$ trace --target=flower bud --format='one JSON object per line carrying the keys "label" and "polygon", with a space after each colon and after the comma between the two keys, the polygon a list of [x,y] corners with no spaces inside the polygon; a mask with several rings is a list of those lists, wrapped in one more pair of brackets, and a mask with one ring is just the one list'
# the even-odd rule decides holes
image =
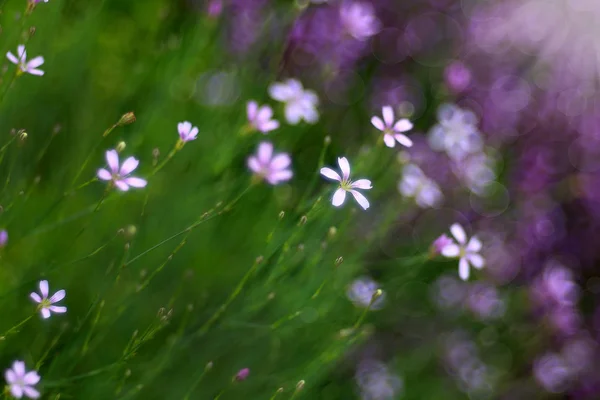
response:
{"label": "flower bud", "polygon": [[241,369],[236,375],[234,379],[239,382],[242,381],[244,381],[248,377],[250,372],[249,368],[243,368],[245,369]]}
{"label": "flower bud", "polygon": [[135,122],[136,120],[136,118],[133,112],[129,112],[125,114],[118,120],[117,126],[122,126],[131,124]]}
{"label": "flower bud", "polygon": [[296,391],[299,391],[303,389],[305,385],[305,381],[304,380],[300,380],[297,384],[296,387]]}
{"label": "flower bud", "polygon": [[342,264],[344,260],[343,257],[339,256],[341,257],[336,258],[335,262],[335,266],[337,267]]}
{"label": "flower bud", "polygon": [[121,152],[126,148],[126,143],[124,141],[120,141],[116,146],[116,151],[120,153]]}
{"label": "flower bud", "polygon": [[281,211],[278,216],[279,220],[282,220],[285,216],[285,212],[283,211]]}

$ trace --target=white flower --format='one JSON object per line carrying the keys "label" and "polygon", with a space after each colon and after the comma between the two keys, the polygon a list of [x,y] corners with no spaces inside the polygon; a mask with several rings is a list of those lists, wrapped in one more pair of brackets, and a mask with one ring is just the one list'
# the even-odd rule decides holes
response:
{"label": "white flower", "polygon": [[271,85],[268,90],[271,97],[275,100],[285,103],[285,117],[288,122],[293,125],[298,124],[302,119],[311,124],[318,121],[319,115],[316,109],[319,102],[317,96],[314,91],[304,89],[301,83],[295,79],[289,79],[284,82],[278,82]]}
{"label": "white flower", "polygon": [[143,179],[135,177],[129,177],[129,174],[137,168],[139,161],[133,157],[130,157],[125,160],[121,166],[119,166],[119,160],[117,150],[110,150],[106,152],[106,158],[110,171],[103,168],[98,170],[97,175],[99,179],[107,181],[112,181],[119,190],[124,191],[129,190],[129,186],[141,188],[147,186],[147,181]]}
{"label": "white flower", "polygon": [[195,140],[199,131],[197,127],[193,127],[191,123],[192,122],[184,121],[186,122],[182,122],[178,123],[178,131],[180,138],[181,142],[189,142],[187,141]]}
{"label": "white flower", "polygon": [[438,111],[438,124],[433,127],[429,134],[429,141],[431,148],[437,151],[445,151],[453,160],[460,160],[469,154],[479,152],[482,148],[483,143],[480,132],[477,127],[477,118],[473,112],[461,109],[454,105],[442,105]]}
{"label": "white flower", "polygon": [[261,106],[259,107],[257,102],[253,101],[249,101],[247,104],[247,117],[251,127],[265,134],[279,127],[279,121],[272,119],[273,111],[271,107],[267,105]]}
{"label": "white flower", "polygon": [[461,279],[466,280],[469,278],[470,270],[469,264],[478,269],[485,267],[485,260],[479,253],[482,247],[481,241],[474,235],[468,242],[464,228],[460,225],[456,223],[449,228],[457,243],[452,243],[447,245],[441,250],[441,254],[446,257],[454,258],[459,257],[459,275]]}
{"label": "white flower", "polygon": [[338,158],[338,163],[342,173],[342,176],[333,170],[327,167],[321,168],[320,173],[327,178],[333,180],[340,182],[339,188],[335,192],[332,199],[332,203],[335,207],[339,207],[345,202],[346,192],[350,192],[361,207],[365,210],[369,208],[369,202],[364,196],[355,189],[363,189],[367,190],[372,188],[371,181],[366,179],[360,179],[354,182],[350,181],[350,166],[348,160],[344,157]]}
{"label": "white flower", "polygon": [[403,176],[398,186],[398,188],[401,194],[406,197],[413,197],[418,206],[423,208],[430,207],[435,207],[443,201],[443,195],[438,185],[432,180],[426,176],[420,168],[413,164],[407,164],[403,170]]}
{"label": "white flower", "polygon": [[395,121],[393,108],[390,106],[384,106],[382,109],[383,120],[377,116],[372,116],[371,123],[378,129],[384,133],[383,140],[387,147],[393,148],[395,145],[395,141],[398,141],[402,146],[411,147],[413,143],[407,136],[402,133],[410,130],[413,128],[413,124],[407,119],[402,119]]}
{"label": "white flower", "polygon": [[39,284],[40,294],[33,292],[30,295],[31,299],[40,305],[38,307],[43,318],[46,319],[51,316],[51,312],[56,313],[65,313],[67,310],[67,308],[63,306],[59,306],[53,305],[65,298],[66,294],[65,290],[59,290],[48,299],[49,291],[48,281],[42,280]]}
{"label": "white flower", "polygon": [[10,392],[12,396],[18,399],[22,398],[24,395],[32,399],[36,399],[41,395],[33,386],[37,384],[40,380],[40,376],[34,371],[27,372],[25,368],[25,363],[22,361],[15,361],[10,369],[5,371],[5,379],[10,388]]}
{"label": "white flower", "polygon": [[7,52],[6,56],[13,64],[17,65],[20,69],[21,73],[27,73],[40,76],[44,75],[44,71],[37,68],[44,63],[44,58],[40,56],[34,58],[28,62],[26,58],[27,57],[26,50],[24,45],[19,45],[17,49],[17,56],[10,52]]}
{"label": "white flower", "polygon": [[347,296],[352,303],[359,307],[368,308],[375,310],[382,308],[385,300],[385,293],[381,292],[375,299],[374,297],[375,293],[380,289],[378,283],[367,277],[362,277],[353,281],[347,289]]}
{"label": "white flower", "polygon": [[380,23],[371,4],[364,2],[344,2],[340,8],[340,18],[341,22],[348,34],[358,40],[363,41],[376,34],[380,28]]}

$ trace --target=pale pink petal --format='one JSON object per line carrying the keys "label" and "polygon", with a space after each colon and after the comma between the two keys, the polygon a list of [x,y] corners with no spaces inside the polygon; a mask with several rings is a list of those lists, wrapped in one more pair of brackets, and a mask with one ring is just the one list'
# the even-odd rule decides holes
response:
{"label": "pale pink petal", "polygon": [[482,249],[482,244],[480,240],[475,236],[473,236],[469,241],[466,247],[466,249],[470,252],[478,252]]}
{"label": "pale pink petal", "polygon": [[42,302],[42,298],[37,293],[33,292],[30,294],[30,298],[37,303],[41,303]]}
{"label": "pale pink petal", "polygon": [[178,131],[181,137],[186,137],[189,133],[192,127],[192,126],[191,122],[187,121],[185,121],[178,124]]}
{"label": "pale pink petal", "polygon": [[273,150],[273,146],[271,143],[267,142],[261,142],[259,145],[257,153],[257,157],[259,162],[263,165],[267,165],[270,163],[272,156]]}
{"label": "pale pink petal", "polygon": [[390,127],[393,125],[394,121],[394,115],[393,108],[390,106],[384,106],[382,109],[383,119],[385,123],[386,127]]}
{"label": "pale pink petal", "polygon": [[441,249],[441,254],[446,257],[452,258],[457,257],[460,253],[460,248],[458,245],[454,244],[448,244]]}
{"label": "pale pink petal", "polygon": [[26,67],[28,70],[37,68],[38,67],[44,63],[44,59],[42,56],[38,56],[27,62]]}
{"label": "pale pink petal", "polygon": [[412,140],[405,135],[403,134],[395,134],[394,137],[400,144],[406,147],[412,147],[413,143]]}
{"label": "pale pink petal", "polygon": [[459,262],[459,277],[464,281],[466,281],[469,277],[470,271],[469,264],[466,258],[461,258]]}
{"label": "pale pink petal", "polygon": [[282,170],[288,167],[291,163],[291,159],[288,154],[283,153],[277,155],[272,159],[270,164],[270,168],[274,170]]}
{"label": "pale pink petal", "polygon": [[44,75],[44,71],[39,69],[31,69],[26,71],[31,75],[42,76]]}
{"label": "pale pink petal", "polygon": [[450,230],[455,239],[461,244],[464,244],[466,241],[466,234],[463,227],[460,224],[456,223],[450,227]]}
{"label": "pale pink petal", "polygon": [[147,181],[143,179],[135,177],[129,177],[124,180],[126,184],[132,187],[141,188],[145,187],[147,185]]}
{"label": "pale pink petal", "polygon": [[19,63],[19,61],[17,57],[13,54],[11,52],[7,52],[6,56],[12,63],[17,64]]}
{"label": "pale pink petal", "polygon": [[186,139],[188,141],[195,140],[199,131],[197,127],[194,127],[190,132]]}
{"label": "pale pink petal", "polygon": [[23,382],[27,385],[33,385],[37,384],[40,380],[40,377],[37,372],[33,371],[26,373],[23,379]]}
{"label": "pale pink petal", "polygon": [[360,189],[370,189],[372,188],[372,184],[370,180],[366,179],[359,179],[351,184],[352,189],[353,188]]}
{"label": "pale pink petal", "polygon": [[480,255],[476,253],[472,253],[467,255],[468,259],[468,260],[475,268],[480,269],[484,267],[485,266],[485,262],[484,258]]}
{"label": "pale pink petal", "polygon": [[341,178],[339,174],[330,168],[326,167],[322,167],[320,171],[321,175],[322,175],[330,179],[335,180],[341,182],[342,179]]}
{"label": "pale pink petal", "polygon": [[120,190],[123,191],[127,191],[129,190],[129,186],[127,184],[124,180],[118,180],[114,182],[116,187]]}
{"label": "pale pink petal", "polygon": [[268,174],[267,179],[271,184],[277,184],[291,179],[294,173],[290,170],[278,170],[280,171],[275,171]]}
{"label": "pale pink petal", "polygon": [[64,290],[59,290],[49,299],[50,303],[55,303],[60,301],[65,298],[66,294],[66,291]]}
{"label": "pale pink petal", "polygon": [[278,101],[285,102],[289,100],[294,94],[293,92],[287,84],[279,83],[273,83],[268,89],[269,94],[271,98]]}
{"label": "pale pink petal", "polygon": [[354,197],[355,199],[364,210],[368,209],[370,205],[366,197],[359,192],[355,190],[350,190],[350,192]]}
{"label": "pale pink petal", "polygon": [[272,117],[273,113],[272,108],[266,105],[259,108],[256,116],[258,121],[267,121]]}
{"label": "pale pink petal", "polygon": [[67,307],[61,306],[51,306],[50,305],[49,310],[55,313],[66,313],[67,311]]}
{"label": "pale pink petal", "polygon": [[247,104],[247,117],[249,121],[254,121],[256,117],[257,113],[258,105],[255,101],[249,101]]}
{"label": "pale pink petal", "polygon": [[25,364],[23,361],[15,361],[13,364],[12,368],[18,380],[19,379],[23,377],[24,377],[25,373],[26,373]]}
{"label": "pale pink petal", "polygon": [[261,165],[256,157],[252,156],[248,158],[247,163],[249,169],[256,173],[257,173],[261,172],[262,168]]}
{"label": "pale pink petal", "polygon": [[287,122],[292,125],[297,125],[304,116],[304,108],[299,104],[295,102],[291,102],[286,105],[284,112]]}
{"label": "pale pink petal", "polygon": [[319,115],[316,109],[312,106],[308,107],[305,107],[304,110],[303,115],[303,119],[308,123],[313,124],[317,122],[319,118]]}
{"label": "pale pink petal", "polygon": [[344,203],[346,195],[346,191],[344,189],[338,188],[340,189],[337,189],[332,198],[332,205],[336,207],[340,206]]}
{"label": "pale pink petal", "polygon": [[5,372],[5,379],[8,384],[12,384],[13,383],[18,379],[15,373],[12,369],[7,369]]}
{"label": "pale pink petal", "polygon": [[261,124],[258,128],[259,130],[265,134],[273,130],[277,129],[280,125],[278,121],[274,120],[269,121]]}
{"label": "pale pink petal", "polygon": [[43,280],[39,282],[40,293],[42,298],[47,298],[49,293],[49,287],[48,282],[47,280]]}
{"label": "pale pink petal", "polygon": [[25,386],[24,388],[23,386],[23,390],[25,394],[25,395],[32,399],[36,399],[40,397],[40,393],[36,390],[33,388],[29,386]]}
{"label": "pale pink petal", "polygon": [[139,164],[139,160],[138,160],[133,157],[128,157],[123,163],[120,169],[119,174],[119,175],[124,176],[128,175],[129,174],[135,170]]}
{"label": "pale pink petal", "polygon": [[387,147],[391,148],[395,147],[395,141],[394,137],[390,134],[384,134],[383,139]]}
{"label": "pale pink petal", "polygon": [[23,394],[23,390],[21,387],[21,386],[15,384],[10,386],[10,391],[13,397],[14,397],[18,399],[22,398]]}
{"label": "pale pink petal", "polygon": [[373,116],[371,120],[372,125],[376,128],[381,131],[383,131],[385,130],[385,126],[383,121],[377,116]]}
{"label": "pale pink petal", "polygon": [[17,50],[17,56],[20,61],[25,61],[27,56],[26,50],[24,45],[18,45]]}
{"label": "pale pink petal", "polygon": [[51,314],[50,310],[46,308],[42,308],[40,311],[43,318],[46,319],[50,318]]}
{"label": "pale pink petal", "polygon": [[304,89],[302,83],[296,79],[290,78],[291,79],[287,79],[285,83],[293,95],[296,97],[303,93]]}
{"label": "pale pink petal", "polygon": [[413,124],[407,119],[401,119],[395,123],[393,129],[394,131],[399,132],[405,132],[410,130],[413,128]]}
{"label": "pale pink petal", "polygon": [[107,181],[112,179],[112,177],[111,173],[107,170],[102,168],[98,170],[97,175],[99,179]]}
{"label": "pale pink petal", "polygon": [[338,163],[342,172],[343,181],[344,180],[348,180],[350,175],[350,166],[348,160],[344,157],[340,157],[342,158],[338,158]]}
{"label": "pale pink petal", "polygon": [[116,150],[110,150],[106,152],[106,158],[109,168],[112,172],[113,173],[117,173],[119,170],[119,161],[118,154]]}
{"label": "pale pink petal", "polygon": [[313,108],[319,104],[319,100],[317,95],[314,91],[310,90],[305,90],[303,94],[303,98],[305,102],[310,104]]}

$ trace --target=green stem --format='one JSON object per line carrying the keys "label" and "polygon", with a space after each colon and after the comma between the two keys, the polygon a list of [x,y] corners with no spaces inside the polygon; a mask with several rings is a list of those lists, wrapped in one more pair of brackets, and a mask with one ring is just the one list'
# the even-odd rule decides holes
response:
{"label": "green stem", "polygon": [[161,170],[174,156],[183,146],[184,142],[183,143],[180,139],[176,144],[174,147],[160,164],[152,171],[148,177],[148,178],[151,177]]}
{"label": "green stem", "polygon": [[2,335],[0,336],[0,340],[6,340],[7,337],[11,334],[18,333],[18,329],[30,320],[35,314],[32,314],[22,321],[16,325],[11,328]]}

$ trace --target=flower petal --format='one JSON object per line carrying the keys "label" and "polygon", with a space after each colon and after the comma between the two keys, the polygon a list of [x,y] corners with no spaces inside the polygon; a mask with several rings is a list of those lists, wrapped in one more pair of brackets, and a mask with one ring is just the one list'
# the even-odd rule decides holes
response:
{"label": "flower petal", "polygon": [[321,175],[325,176],[327,178],[341,182],[342,179],[341,178],[339,174],[330,168],[326,167],[322,167],[320,171]]}
{"label": "flower petal", "polygon": [[195,140],[199,131],[197,127],[193,127],[189,134],[188,135],[186,139],[188,141]]}
{"label": "flower petal", "polygon": [[272,156],[273,150],[273,146],[271,143],[267,142],[261,142],[259,145],[257,153],[257,157],[259,162],[263,165],[267,165],[270,163]]}
{"label": "flower petal", "polygon": [[467,255],[468,259],[468,260],[475,268],[480,269],[484,267],[485,266],[485,262],[484,258],[480,255],[476,253],[471,253]]}
{"label": "flower petal", "polygon": [[43,280],[39,282],[40,293],[42,298],[47,298],[49,293],[49,287],[48,282],[47,280]]}
{"label": "flower petal", "polygon": [[360,189],[370,189],[372,188],[372,184],[370,180],[366,179],[359,179],[351,184],[352,189],[353,188]]}
{"label": "flower petal", "polygon": [[43,318],[46,319],[50,318],[51,314],[50,310],[46,308],[42,308],[40,311]]}
{"label": "flower petal", "polygon": [[21,386],[17,384],[14,384],[10,386],[10,391],[13,397],[18,398],[16,399],[22,398],[23,394],[23,390]]}
{"label": "flower petal", "polygon": [[120,169],[119,173],[121,176],[125,176],[129,174],[135,170],[139,164],[139,160],[138,160],[133,157],[128,157],[123,163]]}
{"label": "flower petal", "polygon": [[50,305],[49,310],[55,313],[66,313],[67,311],[67,307],[61,306],[51,306]]}
{"label": "flower petal", "polygon": [[460,259],[459,264],[459,277],[464,281],[466,281],[469,277],[470,271],[469,264],[466,258],[464,258],[464,257]]}
{"label": "flower petal", "polygon": [[345,157],[341,157],[339,158],[338,159],[338,163],[340,167],[342,174],[343,180],[348,180],[350,175],[350,166],[348,161]]}
{"label": "flower petal", "polygon": [[32,75],[41,76],[43,76],[44,75],[44,71],[39,69],[28,69],[27,72]]}
{"label": "flower petal", "polygon": [[477,237],[478,236],[473,236],[469,241],[466,247],[467,251],[475,253],[480,251],[482,247],[482,243],[481,242]]}
{"label": "flower petal", "polygon": [[282,170],[287,168],[291,163],[291,159],[289,155],[285,153],[282,153],[277,155],[271,160],[270,164],[270,168],[274,170]]}
{"label": "flower petal", "polygon": [[246,109],[247,113],[247,117],[249,121],[252,121],[256,118],[257,114],[258,106],[257,102],[253,101],[249,101],[247,104]]}
{"label": "flower petal", "polygon": [[371,120],[372,125],[376,128],[381,131],[384,131],[385,129],[384,123],[382,120],[382,119],[377,116],[373,116]]}
{"label": "flower petal", "polygon": [[99,169],[97,173],[98,178],[102,180],[108,181],[112,179],[112,177],[111,173],[107,170],[103,168],[101,169]]}
{"label": "flower petal", "polygon": [[55,303],[60,301],[65,298],[66,294],[66,291],[64,290],[59,290],[49,299],[50,303]]}
{"label": "flower petal", "polygon": [[336,207],[340,206],[344,203],[346,195],[346,191],[344,189],[340,188],[335,191],[335,192],[332,198],[332,205]]}
{"label": "flower petal", "polygon": [[446,257],[451,258],[457,257],[460,253],[460,247],[453,243],[445,246],[441,249],[441,254]]}
{"label": "flower petal", "polygon": [[35,389],[29,386],[24,386],[23,389],[25,395],[32,399],[36,399],[40,397],[40,393]]}
{"label": "flower petal", "polygon": [[247,161],[247,164],[250,170],[256,173],[258,173],[262,171],[261,165],[258,160],[255,156],[250,156]]}
{"label": "flower petal", "polygon": [[389,134],[384,134],[383,139],[387,147],[391,148],[395,147],[395,140],[393,136]]}
{"label": "flower petal", "polygon": [[143,179],[136,177],[129,177],[124,180],[126,184],[132,187],[141,188],[145,187],[147,185],[147,181]]}
{"label": "flower petal", "polygon": [[9,385],[13,383],[18,379],[15,373],[12,369],[7,369],[5,372],[5,379],[6,381]]}
{"label": "flower petal", "polygon": [[114,183],[117,188],[122,191],[127,191],[129,190],[129,186],[127,184],[124,180],[116,180]]}
{"label": "flower petal", "polygon": [[41,66],[44,62],[44,58],[42,56],[38,56],[27,62],[26,67],[28,70],[37,68],[37,67]]}
{"label": "flower petal", "polygon": [[390,106],[384,106],[382,109],[383,120],[384,120],[386,127],[390,127],[393,125],[394,121],[394,112],[392,107]]}
{"label": "flower petal", "polygon": [[33,385],[37,384],[40,380],[40,377],[36,371],[31,371],[27,373],[26,373],[23,379],[23,382],[27,385]]}
{"label": "flower petal", "polygon": [[277,129],[280,125],[278,121],[276,120],[270,120],[270,121],[259,124],[258,129],[260,131],[265,134],[273,130]]}
{"label": "flower petal", "polygon": [[19,60],[24,62],[26,59],[27,55],[26,50],[24,45],[18,45],[17,50],[17,56]]}
{"label": "flower petal", "polygon": [[268,87],[268,92],[271,98],[278,101],[285,102],[289,100],[294,94],[291,88],[287,84],[283,83],[274,83]]}
{"label": "flower petal", "polygon": [[310,105],[312,106],[307,106],[303,107],[303,110],[302,117],[307,123],[312,124],[316,123],[319,119],[319,114],[317,110],[314,106]]}
{"label": "flower petal", "polygon": [[18,64],[19,62],[18,58],[13,54],[11,52],[7,52],[6,55],[6,56],[9,60],[10,61],[15,64]]}
{"label": "flower petal", "polygon": [[405,135],[403,134],[395,134],[394,137],[400,144],[406,147],[412,147],[413,143],[412,140]]}
{"label": "flower petal", "polygon": [[37,303],[41,303],[42,302],[42,298],[37,293],[33,292],[31,294],[30,292],[30,297],[33,301]]}
{"label": "flower petal", "polygon": [[15,361],[12,366],[12,369],[18,379],[24,377],[25,373],[26,373],[25,364],[23,361]]}
{"label": "flower petal", "polygon": [[280,183],[291,179],[294,173],[290,170],[279,170],[277,171],[273,171],[268,174],[266,178],[268,182],[274,185],[278,184]]}
{"label": "flower petal", "polygon": [[110,150],[106,152],[106,157],[107,163],[112,173],[117,173],[119,170],[119,161],[118,154],[116,150]]}
{"label": "flower petal", "polygon": [[401,119],[395,123],[393,127],[393,130],[400,133],[408,131],[412,129],[413,128],[413,124],[407,119]]}
{"label": "flower petal", "polygon": [[364,210],[367,210],[370,206],[369,202],[364,195],[363,195],[359,192],[355,190],[350,190],[350,192],[354,197],[355,199]]}
{"label": "flower petal", "polygon": [[269,121],[273,114],[273,112],[270,106],[266,105],[264,105],[258,109],[256,116],[256,119],[260,121]]}
{"label": "flower petal", "polygon": [[464,229],[460,224],[456,223],[450,227],[450,229],[451,233],[458,242],[458,243],[463,244],[466,242],[466,234]]}
{"label": "flower petal", "polygon": [[295,102],[291,102],[286,105],[284,112],[286,120],[289,124],[293,125],[297,125],[304,116],[305,111],[303,107],[299,104]]}

